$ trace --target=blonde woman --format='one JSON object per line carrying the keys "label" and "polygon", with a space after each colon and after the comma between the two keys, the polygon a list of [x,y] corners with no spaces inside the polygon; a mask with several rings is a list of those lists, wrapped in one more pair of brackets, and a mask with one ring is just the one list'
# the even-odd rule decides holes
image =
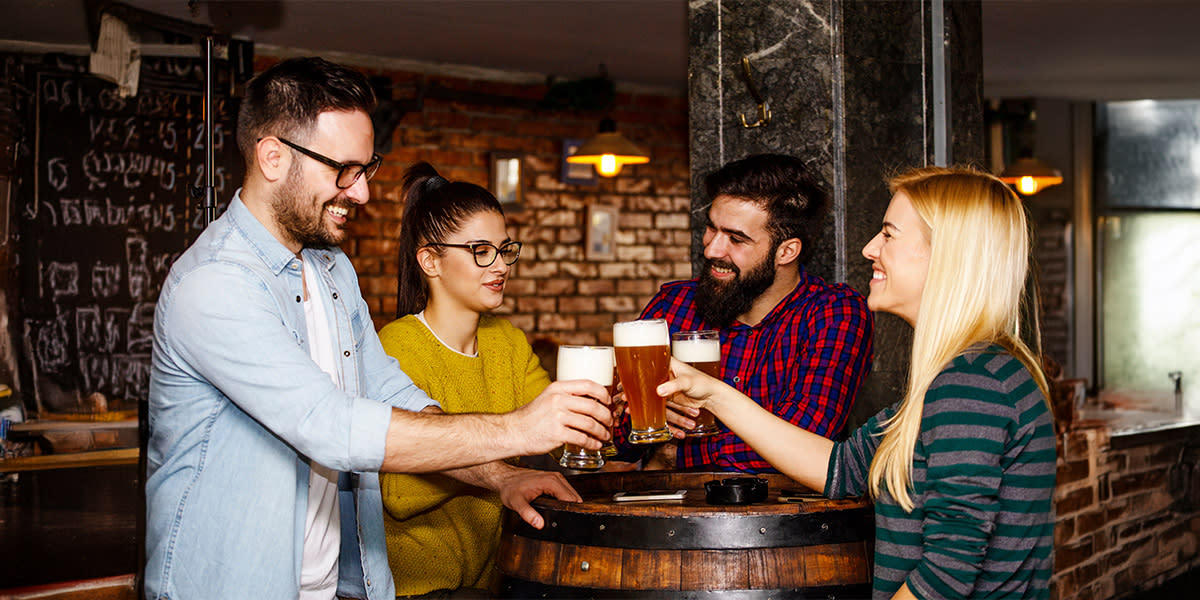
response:
{"label": "blonde woman", "polygon": [[704,406],[783,473],[833,498],[872,494],[876,507],[874,598],[1047,598],[1051,572],[1054,517],[1051,498],[1055,481],[1055,441],[1046,383],[1037,355],[1018,338],[1021,304],[1029,265],[1030,233],[1020,199],[997,178],[972,170],[929,167],[908,171],[888,181],[893,195],[880,232],[862,250],[873,267],[868,306],[900,316],[914,328],[908,386],[904,396],[838,444],[780,420],[737,391],[678,362],[671,361],[677,378],[658,387],[659,394],[685,393],[680,406],[691,416]]}

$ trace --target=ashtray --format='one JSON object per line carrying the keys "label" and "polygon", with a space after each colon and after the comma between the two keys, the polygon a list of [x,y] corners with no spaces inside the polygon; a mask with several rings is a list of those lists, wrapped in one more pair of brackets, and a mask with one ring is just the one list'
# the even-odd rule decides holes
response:
{"label": "ashtray", "polygon": [[733,477],[724,479],[707,481],[705,485],[707,503],[718,505],[742,505],[765,501],[768,493],[768,483],[765,479],[753,477]]}

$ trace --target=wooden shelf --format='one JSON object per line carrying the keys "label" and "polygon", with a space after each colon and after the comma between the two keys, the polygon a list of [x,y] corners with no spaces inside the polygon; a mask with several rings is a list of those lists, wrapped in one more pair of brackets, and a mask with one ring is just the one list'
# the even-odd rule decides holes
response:
{"label": "wooden shelf", "polygon": [[80,421],[43,419],[11,424],[10,431],[23,433],[36,434],[51,432],[91,431],[121,429],[136,429],[138,425],[138,419],[134,418],[108,421]]}
{"label": "wooden shelf", "polygon": [[37,456],[12,458],[0,460],[0,472],[13,472],[103,466],[137,464],[139,453],[138,448],[122,448],[72,453],[54,454]]}

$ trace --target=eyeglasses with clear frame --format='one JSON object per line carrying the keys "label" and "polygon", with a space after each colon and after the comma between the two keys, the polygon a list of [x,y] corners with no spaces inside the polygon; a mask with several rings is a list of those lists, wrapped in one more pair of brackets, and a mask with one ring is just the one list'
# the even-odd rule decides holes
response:
{"label": "eyeglasses with clear frame", "polygon": [[491,267],[499,256],[506,265],[512,265],[519,259],[522,242],[510,241],[498,247],[490,243],[484,242],[461,244],[439,243],[429,243],[422,247],[446,247],[466,249],[470,251],[477,266],[482,268]]}
{"label": "eyeglasses with clear frame", "polygon": [[365,164],[357,163],[343,163],[313,151],[281,137],[275,136],[279,141],[299,152],[338,171],[335,183],[339,189],[347,189],[354,185],[360,177],[365,175],[365,179],[369,181],[378,170],[382,162],[382,158],[378,153],[373,154],[369,162]]}

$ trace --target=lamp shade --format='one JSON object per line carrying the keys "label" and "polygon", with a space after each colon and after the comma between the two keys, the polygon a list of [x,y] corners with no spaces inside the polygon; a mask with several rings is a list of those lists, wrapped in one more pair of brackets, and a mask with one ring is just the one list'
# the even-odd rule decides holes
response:
{"label": "lamp shade", "polygon": [[565,159],[570,163],[594,165],[596,170],[601,176],[610,177],[616,176],[625,164],[644,164],[649,162],[649,154],[614,130],[616,124],[610,119],[604,119],[601,123],[600,132],[586,142],[573,154]]}
{"label": "lamp shade", "polygon": [[1017,191],[1023,195],[1033,195],[1046,188],[1063,183],[1063,178],[1061,172],[1033,157],[1023,157],[1006,167],[998,177],[1006,183],[1014,185]]}

